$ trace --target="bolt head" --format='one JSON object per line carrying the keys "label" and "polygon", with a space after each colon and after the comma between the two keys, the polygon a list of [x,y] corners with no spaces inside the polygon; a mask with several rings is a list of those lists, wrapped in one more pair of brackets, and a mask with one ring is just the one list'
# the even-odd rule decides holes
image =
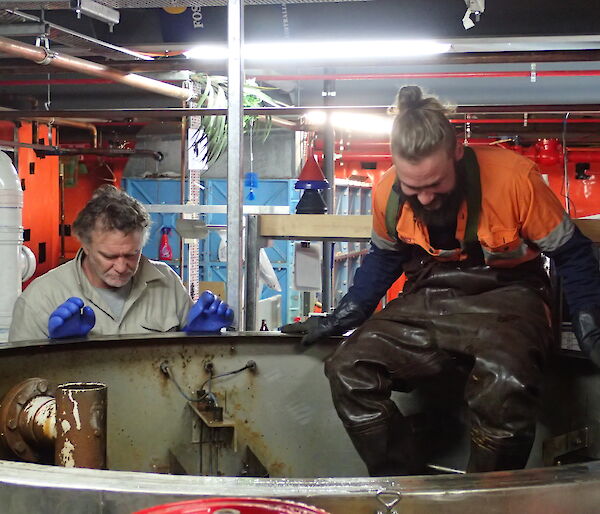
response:
{"label": "bolt head", "polygon": [[12,418],[8,420],[7,425],[9,429],[13,430],[16,428],[17,424],[16,419]]}
{"label": "bolt head", "polygon": [[37,384],[37,388],[39,392],[44,393],[48,390],[48,383],[45,381],[41,381]]}
{"label": "bolt head", "polygon": [[25,451],[25,443],[22,441],[17,441],[14,446],[14,449],[19,453],[21,453]]}

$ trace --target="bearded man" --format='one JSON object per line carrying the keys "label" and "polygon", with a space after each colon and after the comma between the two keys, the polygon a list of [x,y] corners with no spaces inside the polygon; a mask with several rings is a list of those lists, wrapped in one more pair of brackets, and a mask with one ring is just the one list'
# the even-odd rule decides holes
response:
{"label": "bearded man", "polygon": [[[550,284],[542,263],[541,253],[552,258],[562,282],[580,347],[596,364],[600,363],[600,273],[588,239],[577,229],[531,161],[511,151],[495,147],[468,148],[458,141],[447,115],[450,111],[434,97],[425,97],[418,86],[406,86],[398,92],[391,141],[393,164],[373,191],[373,225],[371,249],[355,275],[353,285],[332,314],[283,327],[283,332],[304,334],[304,345],[359,327],[324,364],[330,383],[334,405],[357,451],[373,476],[413,474],[424,471],[423,455],[418,451],[413,427],[391,398],[392,390],[408,391],[417,386],[443,383],[442,378],[464,374],[464,397],[470,420],[471,452],[467,470],[475,472],[524,468],[532,446],[544,366],[552,341]],[[403,271],[408,279],[401,295],[371,317],[380,299]]]}

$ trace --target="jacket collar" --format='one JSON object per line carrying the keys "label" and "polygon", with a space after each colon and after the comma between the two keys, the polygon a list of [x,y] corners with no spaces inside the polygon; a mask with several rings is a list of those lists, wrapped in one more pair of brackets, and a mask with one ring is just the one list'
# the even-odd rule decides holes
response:
{"label": "jacket collar", "polygon": [[[123,318],[130,305],[134,303],[142,294],[149,283],[160,280],[167,282],[167,278],[142,254],[138,269],[132,279],[133,281],[132,288],[126,301],[122,315]],[[114,319],[114,315],[107,304],[94,286],[92,286],[83,269],[82,264],[85,255],[81,247],[77,253],[75,259],[76,278],[79,286],[83,292],[86,298],[112,318]]]}

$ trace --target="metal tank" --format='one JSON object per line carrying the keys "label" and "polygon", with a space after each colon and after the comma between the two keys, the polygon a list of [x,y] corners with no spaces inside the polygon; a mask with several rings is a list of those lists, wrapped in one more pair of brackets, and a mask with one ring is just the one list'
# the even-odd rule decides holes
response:
{"label": "metal tank", "polygon": [[[0,345],[0,398],[26,379],[38,378],[39,405],[48,405],[47,395],[61,384],[95,383],[107,385],[106,414],[107,470],[58,467],[50,464],[26,463],[5,444],[0,451],[0,510],[7,513],[44,512],[129,513],[155,505],[203,496],[245,496],[287,499],[319,507],[331,513],[426,513],[517,512],[590,513],[600,501],[600,463],[593,462],[600,452],[596,442],[600,385],[597,373],[583,360],[557,354],[548,375],[547,394],[528,470],[467,475],[459,473],[467,460],[466,436],[447,429],[443,436],[442,450],[431,461],[432,471],[455,470],[457,474],[388,478],[365,478],[366,472],[336,416],[322,368],[324,358],[333,350],[336,341],[306,349],[300,348],[298,338],[263,332],[259,333],[229,333],[218,336],[187,336],[177,333],[52,342],[42,341]],[[399,394],[396,398],[406,413],[417,412],[423,400],[415,394]],[[45,463],[43,456],[28,459]]]}

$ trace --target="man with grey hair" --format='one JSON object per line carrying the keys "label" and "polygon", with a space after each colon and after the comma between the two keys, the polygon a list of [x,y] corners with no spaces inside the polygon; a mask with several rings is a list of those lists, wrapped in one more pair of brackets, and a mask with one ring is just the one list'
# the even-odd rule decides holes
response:
{"label": "man with grey hair", "polygon": [[215,332],[231,323],[233,315],[227,305],[210,292],[204,292],[195,306],[178,276],[167,264],[147,259],[141,253],[151,223],[149,215],[141,203],[116,187],[107,185],[98,189],[76,218],[73,228],[82,246],[74,259],[50,271],[32,282],[16,301],[8,341],[31,340],[46,338],[84,337],[88,335],[107,335],[164,332],[183,329],[189,332]]}

